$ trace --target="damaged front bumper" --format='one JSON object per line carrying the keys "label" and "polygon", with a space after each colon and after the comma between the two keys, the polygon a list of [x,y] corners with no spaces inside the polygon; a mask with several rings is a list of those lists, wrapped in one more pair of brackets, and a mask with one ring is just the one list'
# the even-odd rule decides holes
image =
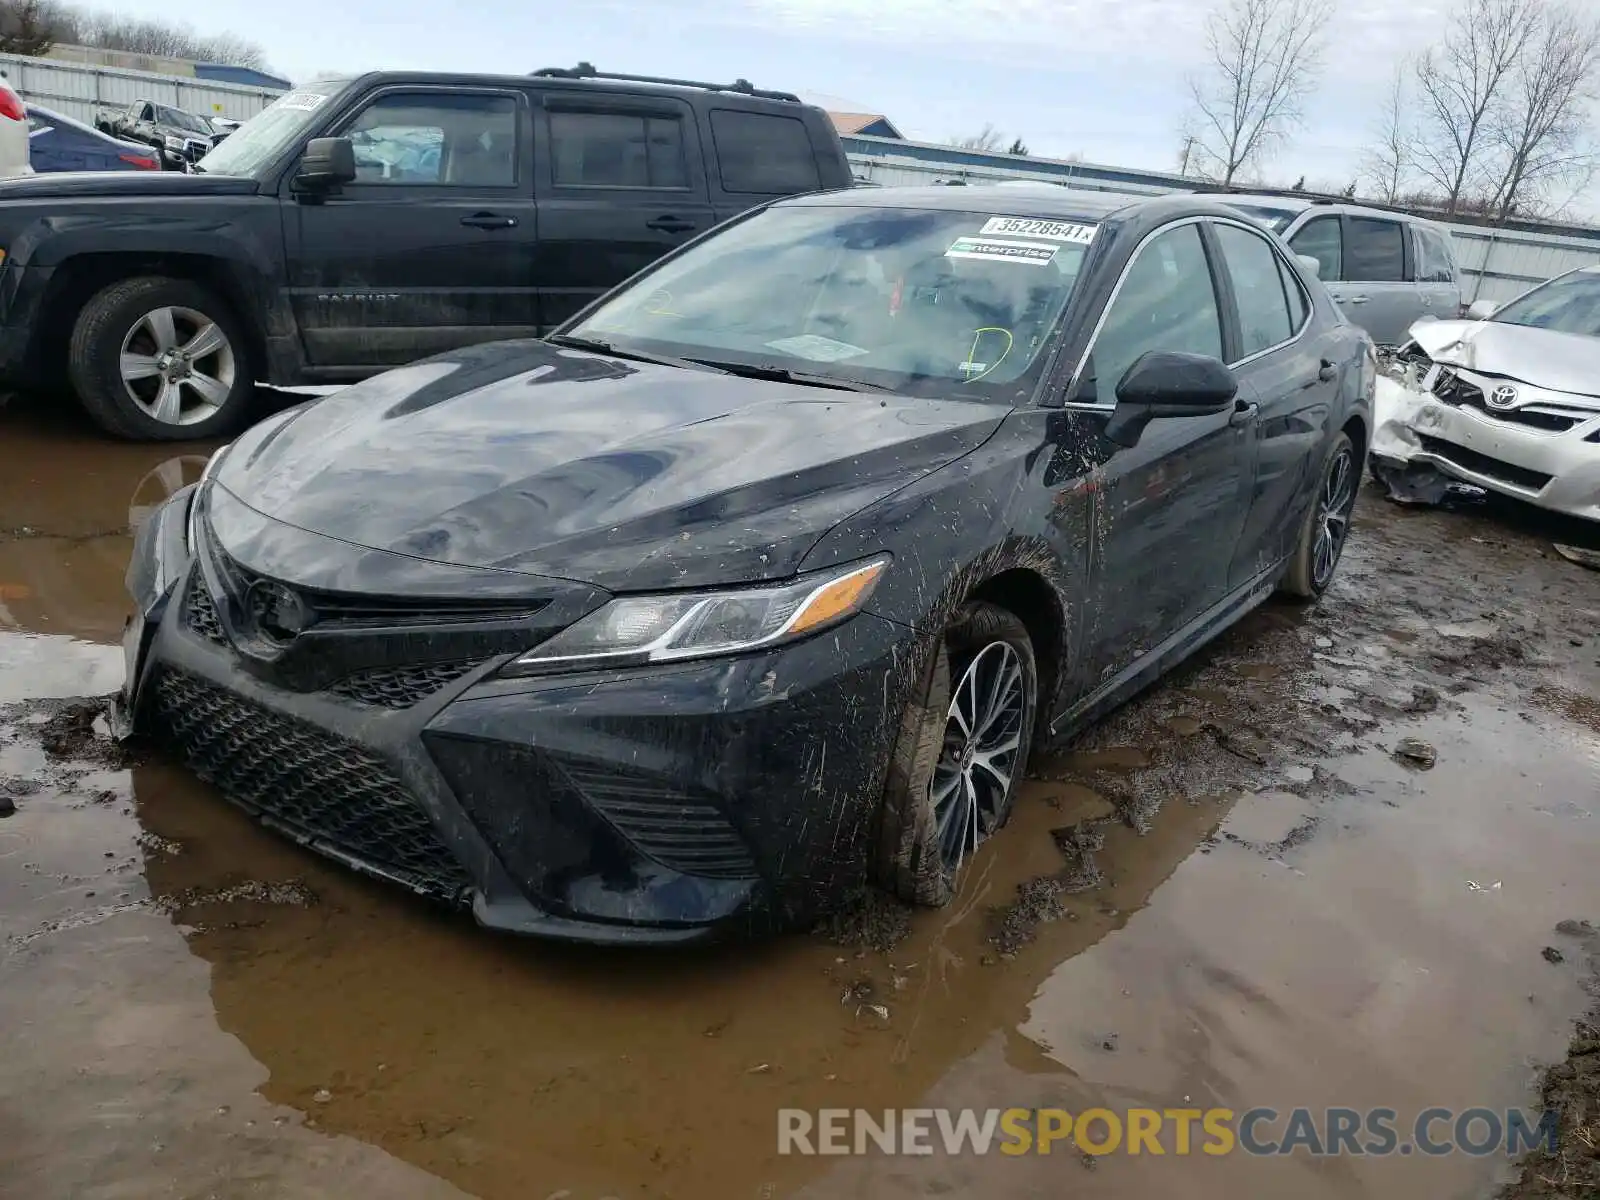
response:
{"label": "damaged front bumper", "polygon": [[1592,400],[1521,387],[1516,405],[1495,412],[1489,400],[1504,381],[1453,368],[1434,366],[1424,376],[1420,389],[1406,389],[1396,437],[1374,439],[1374,466],[1427,465],[1454,479],[1523,500],[1549,511],[1600,522],[1600,415]]}
{"label": "damaged front bumper", "polygon": [[[514,653],[496,653],[443,682],[398,660],[331,680],[322,654],[308,676],[240,652],[225,594],[191,554],[185,527],[191,488],[164,505],[140,531],[127,581],[136,603],[125,640],[128,676],[117,707],[122,727],[161,738],[236,805],[315,851],[448,905],[469,908],[481,924],[502,930],[591,942],[687,942],[729,931],[759,933],[815,918],[861,880],[887,763],[892,721],[904,700],[913,631],[864,613],[818,637],[763,653],[643,668],[522,678],[498,677]],[[364,628],[352,637],[414,647],[427,631]]]}

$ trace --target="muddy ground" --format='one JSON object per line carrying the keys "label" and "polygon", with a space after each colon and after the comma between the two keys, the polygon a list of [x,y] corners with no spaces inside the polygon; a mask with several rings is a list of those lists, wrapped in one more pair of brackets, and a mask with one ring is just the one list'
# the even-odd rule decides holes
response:
{"label": "muddy ground", "polygon": [[[51,1197],[753,1197],[1043,1196],[1348,1197],[1597,1196],[1595,1144],[1600,1141],[1600,941],[1600,792],[1600,576],[1554,555],[1549,540],[1585,537],[1495,505],[1450,512],[1396,508],[1368,489],[1337,586],[1318,608],[1265,607],[1192,664],[1061,752],[1039,758],[1011,825],[984,850],[949,910],[914,914],[870,898],[823,930],[754,946],[647,955],[554,947],[491,936],[316,859],[260,829],[156,756],[123,756],[108,743],[96,700],[116,687],[129,529],[160,496],[197,476],[207,448],[118,446],[36,408],[0,412],[0,812],[0,931],[0,1195]],[[1210,1107],[1561,1108],[1564,1124],[1557,1156],[1344,1157],[795,1157],[776,1154],[778,1107],[1124,1107]]]}

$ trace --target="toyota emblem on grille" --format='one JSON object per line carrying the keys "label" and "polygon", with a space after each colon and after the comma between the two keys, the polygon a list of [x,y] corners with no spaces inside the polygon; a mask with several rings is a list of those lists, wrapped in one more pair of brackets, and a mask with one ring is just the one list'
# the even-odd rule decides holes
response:
{"label": "toyota emblem on grille", "polygon": [[251,625],[261,634],[275,641],[289,641],[305,630],[313,621],[312,613],[298,594],[283,585],[269,581],[256,581],[246,591],[244,608]]}
{"label": "toyota emblem on grille", "polygon": [[1503,385],[1494,389],[1487,398],[1489,406],[1496,409],[1508,409],[1514,405],[1518,397],[1518,390],[1514,387],[1507,385]]}

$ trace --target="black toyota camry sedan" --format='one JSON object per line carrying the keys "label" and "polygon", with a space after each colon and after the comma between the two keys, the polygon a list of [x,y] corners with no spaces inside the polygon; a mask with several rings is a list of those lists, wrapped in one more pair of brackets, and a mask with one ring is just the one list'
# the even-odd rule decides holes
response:
{"label": "black toyota camry sedan", "polygon": [[1189,198],[1105,199],[1061,189],[859,189],[786,200],[741,217],[662,260],[543,339],[484,344],[417,362],[268,419],[238,439],[138,531],[121,725],[159,738],[228,799],[308,847],[513,931],[584,940],[677,942],[806,922],[867,880],[922,905],[947,903],[975,849],[1005,824],[1031,752],[1121,701],[1274,593],[1312,601],[1328,586],[1344,546],[1370,426],[1375,363],[1370,343],[1272,235],[1217,204]]}

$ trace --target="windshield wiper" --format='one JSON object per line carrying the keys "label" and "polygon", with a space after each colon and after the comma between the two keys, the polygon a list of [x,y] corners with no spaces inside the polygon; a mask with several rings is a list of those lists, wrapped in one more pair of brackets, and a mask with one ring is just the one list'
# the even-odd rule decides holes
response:
{"label": "windshield wiper", "polygon": [[771,364],[748,365],[714,360],[693,359],[693,361],[739,376],[856,392],[900,394],[899,389],[879,384],[799,371]]}
{"label": "windshield wiper", "polygon": [[619,348],[612,343],[600,339],[582,338],[558,334],[548,336],[545,340],[552,344],[568,348],[608,355],[677,368],[726,374],[731,373],[718,365],[691,359],[685,359]]}

